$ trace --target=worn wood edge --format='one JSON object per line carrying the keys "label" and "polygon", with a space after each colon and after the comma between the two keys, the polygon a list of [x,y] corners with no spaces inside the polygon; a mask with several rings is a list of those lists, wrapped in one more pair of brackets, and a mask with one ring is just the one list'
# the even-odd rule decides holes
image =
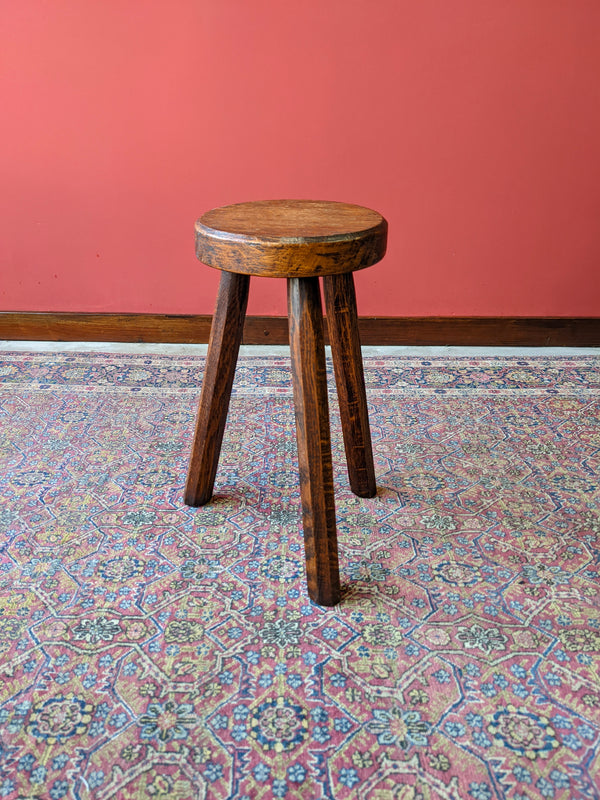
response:
{"label": "worn wood edge", "polygon": [[368,231],[359,238],[332,241],[328,239],[321,241],[317,239],[284,243],[279,240],[265,241],[246,238],[242,240],[223,239],[201,235],[197,230],[196,239],[196,256],[200,262],[217,269],[239,273],[273,278],[310,277],[362,270],[379,262],[385,255],[387,244],[386,226],[382,223],[378,228]]}
{"label": "worn wood edge", "polygon": [[[600,347],[600,317],[358,317],[362,345],[471,346],[513,346]],[[208,315],[169,315],[147,314],[22,312],[0,312],[0,339],[18,341],[180,343],[208,343],[212,317]],[[288,323],[286,317],[251,316],[246,318],[243,344],[288,344]]]}

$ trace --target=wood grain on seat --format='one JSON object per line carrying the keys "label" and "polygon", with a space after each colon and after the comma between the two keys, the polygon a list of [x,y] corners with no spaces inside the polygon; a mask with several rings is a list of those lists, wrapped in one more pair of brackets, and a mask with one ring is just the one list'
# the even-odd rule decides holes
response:
{"label": "wood grain on seat", "polygon": [[379,261],[386,252],[387,222],[378,212],[356,205],[327,201],[295,200],[273,200],[237,204],[211,210],[202,216],[196,224],[196,253],[199,260],[208,265],[226,271],[269,277],[310,277],[343,273],[365,268]]}

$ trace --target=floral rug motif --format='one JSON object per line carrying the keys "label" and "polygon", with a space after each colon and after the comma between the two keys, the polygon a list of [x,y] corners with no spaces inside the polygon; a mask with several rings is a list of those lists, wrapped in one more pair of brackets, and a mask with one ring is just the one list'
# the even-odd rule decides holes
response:
{"label": "floral rug motif", "polygon": [[287,357],[248,357],[239,362],[214,499],[201,510],[184,506],[182,494],[204,361],[201,357],[12,352],[0,355],[0,798],[230,800],[264,799],[475,800],[600,798],[600,361],[597,357],[365,358],[365,366],[378,485],[375,499],[356,498],[348,487],[333,379],[330,404],[343,601],[336,609],[317,608],[306,595],[290,367]]}

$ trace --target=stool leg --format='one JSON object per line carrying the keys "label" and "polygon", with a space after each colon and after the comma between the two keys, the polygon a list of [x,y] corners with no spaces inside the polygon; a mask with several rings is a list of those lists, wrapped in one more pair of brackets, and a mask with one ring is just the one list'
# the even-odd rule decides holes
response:
{"label": "stool leg", "polygon": [[373,497],[377,493],[366,397],[353,276],[351,272],[323,277],[327,318],[339,403],[350,485],[353,492],[360,497]]}
{"label": "stool leg", "polygon": [[288,278],[288,305],[295,409],[308,590],[310,598],[319,605],[332,606],[339,602],[340,594],[333,478],[321,302],[318,278]]}
{"label": "stool leg", "polygon": [[196,422],[196,427],[184,497],[185,504],[192,506],[202,506],[210,500],[213,490],[227,415],[239,348],[241,342],[249,289],[249,276],[222,271],[215,312],[212,323],[205,370]]}

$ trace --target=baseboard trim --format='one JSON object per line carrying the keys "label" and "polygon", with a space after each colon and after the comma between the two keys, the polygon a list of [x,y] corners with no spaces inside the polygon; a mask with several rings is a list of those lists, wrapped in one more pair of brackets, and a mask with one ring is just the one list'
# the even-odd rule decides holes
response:
{"label": "baseboard trim", "polygon": [[[368,345],[543,346],[600,346],[600,317],[364,317],[360,317],[359,322],[362,343]],[[0,312],[0,340],[171,343],[208,343],[212,317],[208,315],[185,315],[85,313]],[[249,316],[246,321],[243,340],[244,344],[288,344],[288,326],[286,317]]]}

